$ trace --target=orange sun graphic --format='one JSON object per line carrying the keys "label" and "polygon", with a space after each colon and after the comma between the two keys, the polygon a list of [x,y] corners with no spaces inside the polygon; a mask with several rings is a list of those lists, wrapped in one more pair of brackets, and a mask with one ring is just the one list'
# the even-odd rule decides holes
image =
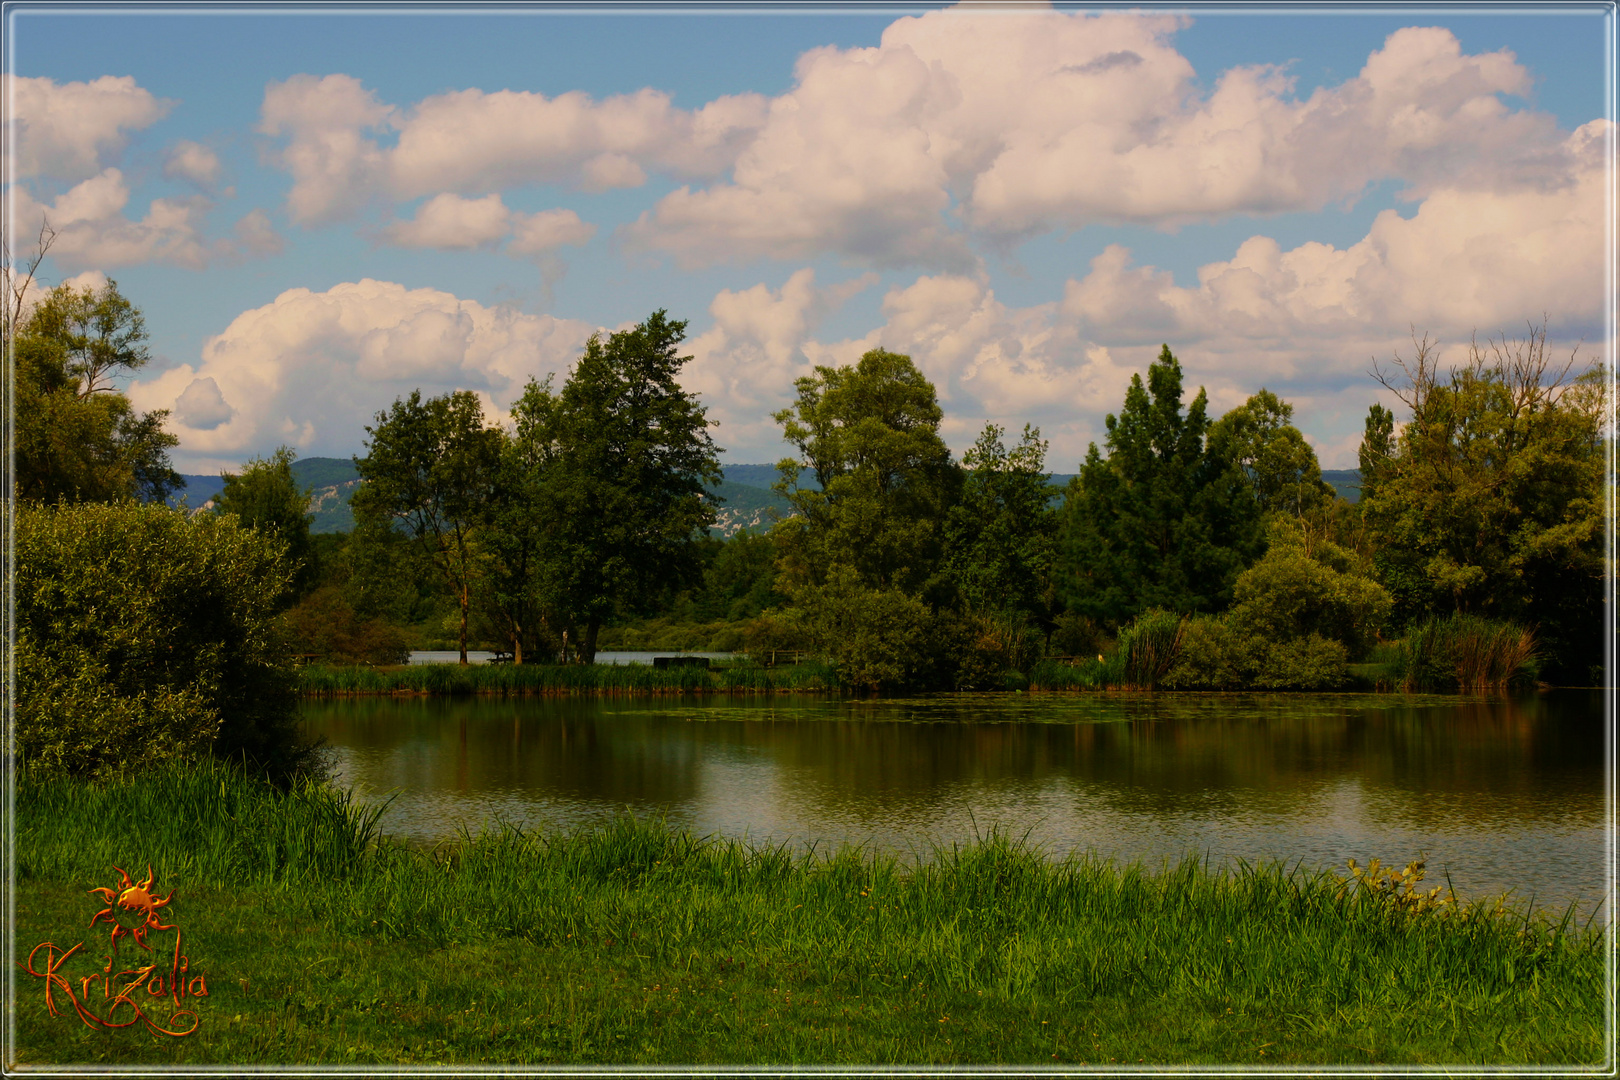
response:
{"label": "orange sun graphic", "polygon": [[151,951],[145,940],[148,930],[165,930],[175,928],[159,921],[158,910],[171,902],[173,891],[166,897],[159,899],[152,892],[153,874],[150,864],[146,878],[138,882],[133,881],[122,868],[114,866],[123,879],[122,887],[116,892],[110,888],[94,888],[88,891],[92,894],[100,894],[108,906],[94,916],[90,924],[91,928],[104,919],[114,925],[110,936],[112,947],[116,949],[121,936],[131,936],[140,947]]}

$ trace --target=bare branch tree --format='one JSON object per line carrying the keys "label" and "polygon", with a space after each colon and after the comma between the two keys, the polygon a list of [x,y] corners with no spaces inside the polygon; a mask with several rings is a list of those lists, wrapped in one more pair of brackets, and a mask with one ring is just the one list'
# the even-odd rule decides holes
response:
{"label": "bare branch tree", "polygon": [[0,229],[0,280],[5,288],[4,307],[0,312],[0,342],[8,347],[16,330],[21,324],[27,296],[34,284],[38,270],[58,234],[46,218],[42,223],[34,250],[20,269],[14,260],[4,231]]}

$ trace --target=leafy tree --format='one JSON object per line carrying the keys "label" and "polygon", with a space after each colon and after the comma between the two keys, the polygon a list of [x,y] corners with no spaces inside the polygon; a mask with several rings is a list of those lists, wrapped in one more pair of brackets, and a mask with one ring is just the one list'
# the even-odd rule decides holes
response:
{"label": "leafy tree", "polygon": [[407,399],[396,401],[390,411],[377,413],[376,426],[365,428],[370,437],[367,457],[354,459],[363,481],[350,501],[358,527],[398,528],[417,542],[455,596],[459,614],[458,646],[462,665],[467,662],[467,631],[474,569],[475,533],[489,512],[501,451],[501,432],[485,427],[480,403],[471,391],[458,391],[423,401],[418,390]]}
{"label": "leafy tree", "polygon": [[1376,430],[1362,448],[1372,461],[1383,457],[1374,489],[1361,500],[1382,581],[1393,592],[1401,621],[1454,612],[1535,625],[1555,678],[1586,681],[1602,658],[1605,503],[1604,399],[1601,367],[1576,368],[1577,355],[1560,364],[1551,357],[1544,323],[1522,339],[1500,338],[1471,343],[1467,363],[1442,373],[1435,348],[1426,336],[1416,340],[1413,358],[1396,357],[1393,369],[1375,369],[1375,377],[1403,403],[1410,416],[1391,451],[1382,451]]}
{"label": "leafy tree", "polygon": [[1379,483],[1385,474],[1396,449],[1394,429],[1394,413],[1376,402],[1370,408],[1364,427],[1364,437],[1358,452],[1358,459],[1361,484],[1361,500],[1368,500],[1373,496]]}
{"label": "leafy tree", "polygon": [[200,515],[128,501],[116,504],[22,505],[16,515],[16,745],[27,768],[89,776],[207,754],[252,762],[282,781],[317,767],[315,753],[296,723],[295,673],[276,618],[290,585],[291,571],[282,542],[242,527],[233,516]]}
{"label": "leafy tree", "polygon": [[137,413],[111,380],[141,369],[149,360],[143,318],[110,280],[99,290],[61,285],[50,291],[30,310],[24,310],[22,294],[9,299],[5,339],[15,363],[13,433],[15,452],[14,487],[19,498],[41,501],[107,501],[126,498],[160,500],[184,485],[169,463],[167,453],[179,440],[162,429],[168,412]]}
{"label": "leafy tree", "polygon": [[1355,555],[1329,542],[1311,539],[1298,522],[1282,519],[1271,524],[1267,554],[1238,576],[1234,588],[1234,603],[1227,616],[1241,632],[1274,643],[1317,635],[1343,644],[1352,658],[1365,655],[1385,628],[1393,604],[1390,595],[1380,584],[1360,572]]}
{"label": "leafy tree", "polygon": [[1147,384],[1134,374],[1120,415],[1106,417],[1108,457],[1102,457],[1094,443],[1067,490],[1061,514],[1062,544],[1061,588],[1069,609],[1117,627],[1149,607],[1184,612],[1221,610],[1230,601],[1232,582],[1259,549],[1259,509],[1250,480],[1235,461],[1208,445],[1207,397],[1202,388],[1183,414],[1181,365],[1166,345],[1149,371]]}
{"label": "leafy tree", "polygon": [[1044,464],[1047,443],[1039,438],[1039,430],[1026,425],[1019,445],[1009,451],[1002,442],[1003,428],[988,423],[973,448],[964,455],[965,474],[960,502],[951,509],[946,528],[945,565],[966,611],[986,613],[1010,612],[1020,619],[1044,614],[1055,550],[1056,515],[1051,506],[1053,492]]}
{"label": "leafy tree", "polygon": [[532,380],[514,411],[521,437],[530,440],[534,457],[544,468],[538,505],[548,528],[544,564],[554,602],[578,628],[577,650],[581,662],[593,662],[599,628],[616,610],[647,612],[672,583],[694,582],[701,569],[696,539],[715,519],[707,484],[720,480],[718,454],[702,404],[678,385],[678,372],[692,357],[678,355],[687,323],[670,320],[662,308],[630,330],[592,337],[559,395]]}
{"label": "leafy tree", "polygon": [[1249,480],[1256,501],[1263,513],[1281,513],[1299,517],[1334,500],[1334,489],[1323,481],[1316,454],[1299,430],[1291,422],[1294,407],[1263,388],[1209,427],[1208,448],[1212,458],[1234,462]]}
{"label": "leafy tree", "polygon": [[295,571],[295,592],[300,596],[313,587],[316,575],[314,549],[309,530],[312,515],[308,510],[310,489],[299,487],[291,468],[295,453],[283,445],[268,458],[257,458],[249,462],[240,474],[221,473],[225,486],[213,500],[216,513],[236,515],[244,525],[278,538],[287,546],[288,554]]}
{"label": "leafy tree", "polygon": [[719,547],[705,572],[703,590],[697,600],[697,614],[702,618],[736,621],[755,617],[767,608],[775,606],[785,599],[775,589],[775,548],[769,536],[752,534],[747,530],[740,530]]}
{"label": "leafy tree", "polygon": [[547,615],[557,602],[553,568],[547,566],[546,557],[559,525],[546,510],[548,470],[556,447],[551,441],[558,398],[550,393],[550,377],[543,383],[532,382],[512,410],[516,433],[502,440],[500,461],[484,534],[481,589],[485,605],[498,636],[506,642],[516,664],[524,663],[524,654],[552,648],[556,640]]}
{"label": "leafy tree", "polygon": [[[795,512],[772,530],[778,546],[783,588],[792,595],[827,583],[836,569],[848,567],[862,586],[919,595],[937,571],[943,548],[943,524],[961,481],[938,430],[942,415],[934,388],[907,356],[876,349],[865,353],[854,367],[817,367],[815,375],[797,380],[797,405],[774,416],[799,454],[778,464],[782,479],[774,486],[792,502]],[[813,470],[819,488],[808,488],[799,484],[800,468]]]}

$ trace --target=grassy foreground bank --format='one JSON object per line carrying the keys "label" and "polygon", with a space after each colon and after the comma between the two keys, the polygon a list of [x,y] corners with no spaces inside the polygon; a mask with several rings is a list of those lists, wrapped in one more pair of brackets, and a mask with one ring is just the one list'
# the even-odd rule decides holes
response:
{"label": "grassy foreground bank", "polygon": [[[284,794],[221,770],[190,767],[102,785],[23,780],[17,795],[17,962],[41,941],[88,942],[70,985],[104,962],[107,926],[85,927],[100,902],[85,890],[115,883],[114,863],[140,876],[151,862],[159,892],[177,890],[163,920],[182,929],[192,972],[207,973],[209,996],[193,999],[199,1030],[183,1039],[87,1028],[70,1009],[49,1016],[40,981],[20,972],[16,1013],[19,1062],[637,1063],[1368,1064],[1600,1064],[1604,1045],[1604,937],[1593,930],[1483,907],[1432,909],[1331,876],[1270,866],[1219,874],[1194,861],[1156,874],[1089,861],[1052,862],[999,835],[914,865],[846,850],[807,855],[696,838],[654,822],[625,820],[568,836],[497,831],[424,853],[379,838],[375,817],[321,786]],[[151,937],[164,962],[174,931]]]}

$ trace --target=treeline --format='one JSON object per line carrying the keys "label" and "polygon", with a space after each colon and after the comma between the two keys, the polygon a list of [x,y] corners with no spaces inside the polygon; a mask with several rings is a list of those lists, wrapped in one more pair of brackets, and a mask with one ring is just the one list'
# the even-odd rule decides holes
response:
{"label": "treeline", "polygon": [[[701,404],[678,385],[685,325],[660,310],[630,330],[592,339],[562,386],[532,380],[507,416],[487,417],[471,392],[399,399],[367,428],[352,534],[314,537],[287,449],[227,476],[214,508],[281,544],[292,581],[282,602],[293,651],[340,661],[400,662],[409,647],[480,644],[508,650],[517,662],[589,662],[607,645],[803,651],[831,660],[847,686],[900,689],[1018,686],[1040,663],[1097,664],[1101,681],[1211,689],[1335,687],[1358,660],[1432,672],[1452,663],[1432,649],[1408,663],[1393,642],[1479,640],[1447,624],[1462,617],[1510,628],[1533,663],[1514,670],[1569,684],[1602,678],[1604,399],[1598,370],[1553,361],[1544,328],[1472,346],[1467,364],[1443,372],[1427,339],[1374,376],[1402,403],[1403,417],[1375,404],[1366,419],[1358,504],[1336,497],[1285,401],[1264,389],[1218,419],[1201,388],[1187,402],[1180,363],[1167,347],[1131,388],[1058,500],[1052,498],[1045,440],[1029,426],[1015,437],[990,424],[959,462],[942,442],[936,390],[907,357],[876,349],[848,367],[822,367],[796,383],[794,404],[775,416],[793,453],[781,462],[776,490],[793,508],[766,533],[711,539],[719,452]],[[107,380],[146,362],[140,314],[110,284],[100,291],[55,290],[26,317],[12,315],[19,361],[17,494],[36,503],[161,498],[176,486],[158,413],[137,416]],[[1152,643],[1152,661],[1119,655]]]}
{"label": "treeline", "polygon": [[[404,400],[379,417],[359,466],[371,490],[356,502],[362,527],[335,545],[326,588],[295,611],[309,641],[342,625],[375,628],[349,640],[403,647],[397,626],[498,645],[527,660],[589,659],[596,645],[802,651],[831,659],[846,686],[895,689],[980,688],[1037,684],[1161,686],[1194,689],[1323,689],[1344,685],[1357,661],[1376,661],[1396,686],[1468,688],[1533,676],[1583,685],[1602,678],[1602,394],[1597,372],[1551,361],[1543,327],[1473,348],[1468,364],[1442,374],[1429,342],[1375,375],[1410,411],[1402,428],[1382,405],[1370,409],[1361,450],[1362,499],[1355,505],[1335,495],[1285,401],[1265,389],[1217,419],[1201,389],[1186,402],[1180,363],[1166,346],[1055,501],[1040,431],[1027,426],[1015,441],[991,424],[958,463],[943,442],[936,390],[907,357],[879,350],[797,381],[795,404],[775,417],[794,453],[780,463],[777,490],[793,508],[767,535],[702,536],[715,506],[702,489],[718,467],[699,406],[673,383],[682,328],[659,313],[634,330],[591,345],[560,393],[532,383],[504,431],[487,424],[470,395]],[[428,478],[476,455],[485,457],[438,490]],[[664,382],[638,374],[639,355],[660,355]],[[400,445],[418,448],[416,463],[402,466]],[[665,409],[681,424],[648,420]]]}

